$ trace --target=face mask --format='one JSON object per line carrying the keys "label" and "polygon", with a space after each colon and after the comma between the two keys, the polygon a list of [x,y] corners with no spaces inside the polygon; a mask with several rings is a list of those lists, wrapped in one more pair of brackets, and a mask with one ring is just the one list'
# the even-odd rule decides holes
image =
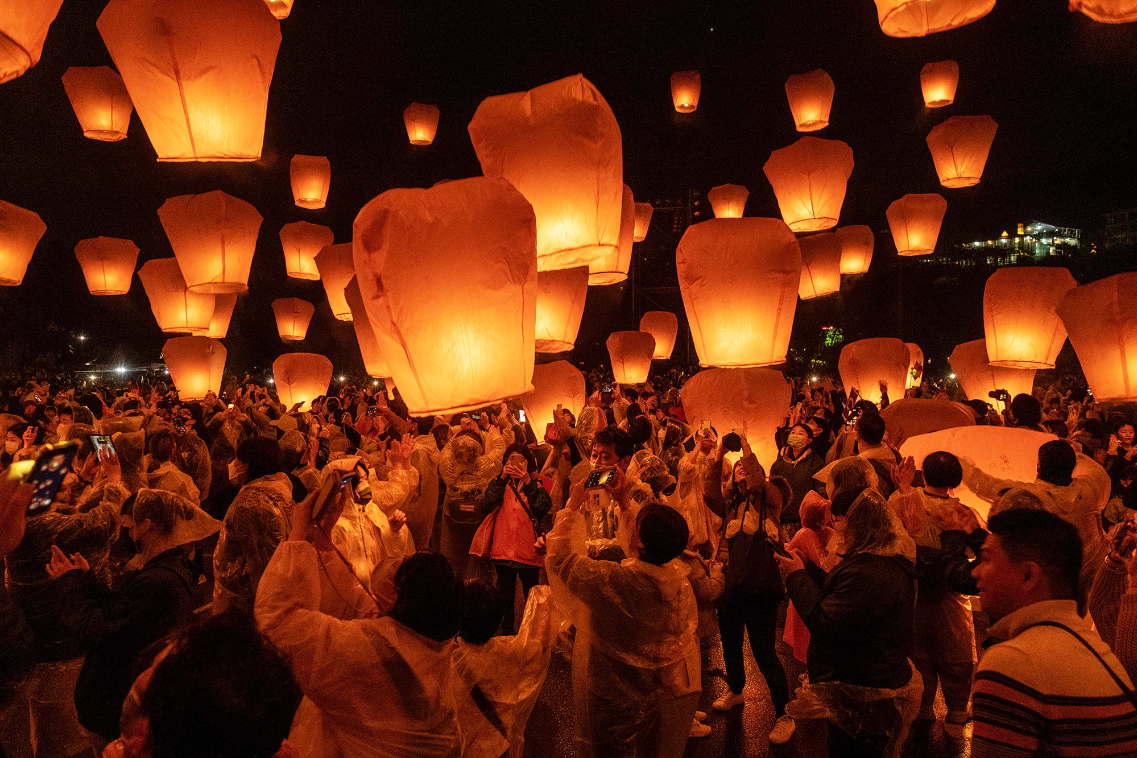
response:
{"label": "face mask", "polygon": [[12,441],[9,440],[5,442],[5,452],[10,455],[15,454],[19,450],[21,445],[20,442]]}
{"label": "face mask", "polygon": [[790,434],[787,439],[788,445],[792,448],[800,448],[807,444],[807,437],[802,434]]}
{"label": "face mask", "polygon": [[121,551],[131,555],[137,554],[139,550],[138,546],[134,539],[130,536],[130,528],[124,526],[120,528],[120,534],[117,541],[116,548]]}
{"label": "face mask", "polygon": [[236,459],[235,459],[228,464],[228,470],[229,480],[232,482],[237,483],[247,474],[248,468],[248,464],[242,463]]}

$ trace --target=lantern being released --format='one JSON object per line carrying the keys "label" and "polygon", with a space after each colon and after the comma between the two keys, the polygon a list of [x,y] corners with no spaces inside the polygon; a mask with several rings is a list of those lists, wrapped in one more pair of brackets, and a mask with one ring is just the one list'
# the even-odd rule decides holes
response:
{"label": "lantern being released", "polygon": [[861,398],[879,405],[882,400],[881,382],[883,382],[891,400],[903,397],[911,361],[909,349],[905,343],[896,338],[874,338],[855,341],[844,346],[841,351],[838,366],[841,379],[847,392],[856,387]]}
{"label": "lantern being released", "polygon": [[214,295],[194,293],[188,290],[180,268],[175,258],[149,260],[139,269],[138,274],[148,298],[159,328],[164,332],[203,334],[208,331],[215,306]]}
{"label": "lantern being released", "polygon": [[535,351],[542,353],[555,353],[567,351],[573,348],[584,311],[589,281],[588,267],[578,267],[559,271],[539,272],[537,279],[535,338]]}
{"label": "lantern being released", "polygon": [[[361,352],[367,374],[374,378],[385,378],[390,382],[391,371],[383,356],[376,336],[365,308],[357,279],[354,275],[344,289],[344,295],[352,315],[352,322]],[[391,387],[387,387],[389,395]]]}
{"label": "lantern being released", "polygon": [[168,0],[110,0],[96,23],[160,161],[255,161],[261,157],[268,92],[281,39],[280,27],[263,0],[195,0],[191,2],[172,2]]}
{"label": "lantern being released", "polygon": [[436,135],[440,114],[438,106],[416,103],[412,103],[404,111],[404,121],[410,145],[431,145]]}
{"label": "lantern being released", "polygon": [[983,18],[994,8],[996,0],[875,0],[878,12],[878,20],[883,33],[893,37],[920,37],[961,27]]}
{"label": "lantern being released", "polygon": [[300,404],[298,410],[302,412],[311,410],[311,400],[326,394],[332,378],[333,368],[331,361],[323,355],[308,353],[293,353],[281,355],[273,362],[273,380],[281,404],[290,410],[295,404]]}
{"label": "lantern being released", "polygon": [[836,229],[834,233],[841,245],[841,274],[855,275],[866,273],[869,269],[874,249],[875,239],[870,227],[862,225],[853,225]]}
{"label": "lantern being released", "polygon": [[786,94],[797,132],[810,132],[819,130],[828,126],[830,113],[835,90],[833,79],[821,68],[808,73],[790,76],[785,83]]}
{"label": "lantern being released", "polygon": [[90,294],[100,296],[125,294],[129,291],[139,251],[136,245],[130,240],[104,237],[81,240],[75,248],[75,255],[82,268]]}
{"label": "lantern being released", "polygon": [[1119,24],[1137,21],[1137,0],[1070,0],[1069,7],[1071,11],[1077,10],[1093,20],[1102,23]]}
{"label": "lantern being released", "polygon": [[721,437],[732,430],[745,435],[760,463],[768,470],[779,454],[774,432],[782,425],[792,397],[792,388],[779,370],[765,368],[748,368],[744,369],[711,369],[697,373],[682,386],[681,393],[682,404],[692,425],[709,420]]}
{"label": "lantern being released", "polygon": [[955,116],[939,124],[931,130],[926,140],[934,161],[941,185],[951,188],[973,186],[979,184],[997,128],[996,122],[989,116]]}
{"label": "lantern being released", "polygon": [[442,183],[428,189],[390,189],[369,202],[356,218],[353,230],[355,268],[364,304],[393,377],[412,415],[441,414],[480,407],[529,392],[533,375],[537,286],[536,233],[533,209],[522,194],[507,181],[494,178],[473,178]]}
{"label": "lantern being released", "polygon": [[946,106],[953,103],[958,84],[959,74],[959,65],[951,59],[946,61],[928,63],[922,68],[920,76],[923,99],[926,107],[935,108]]}
{"label": "lantern being released", "polygon": [[247,291],[249,274],[262,217],[251,204],[220,191],[214,191],[203,194],[177,196],[167,200],[157,211],[190,291],[214,294],[229,294]]}
{"label": "lantern being released", "polygon": [[810,299],[840,292],[842,250],[840,241],[834,233],[822,233],[798,239],[802,261],[802,271],[798,293],[801,299]]}
{"label": "lantern being released", "polygon": [[203,336],[219,339],[225,339],[231,321],[238,295],[234,294],[223,294],[214,296],[214,306],[213,313],[210,319],[209,327]]}
{"label": "lantern being released", "polygon": [[287,18],[290,14],[293,3],[293,0],[264,0],[273,16],[279,20]]}
{"label": "lantern being released", "polygon": [[742,218],[749,192],[747,188],[741,185],[726,184],[714,187],[708,192],[707,196],[713,210],[715,218]]}
{"label": "lantern being released", "polygon": [[1011,398],[1019,394],[1032,394],[1036,369],[1021,369],[993,366],[989,361],[985,338],[957,345],[949,357],[949,364],[965,395],[972,400],[978,399],[991,404],[999,411],[1005,410],[1005,404],[991,397],[990,392],[1001,389],[1006,390]]}
{"label": "lantern being released", "polygon": [[64,87],[85,137],[102,141],[117,141],[126,138],[133,106],[119,73],[106,66],[96,67],[72,67],[65,72],[62,78]]}
{"label": "lantern being released", "polygon": [[537,253],[540,272],[592,264],[595,259],[611,254],[618,246],[623,211],[622,150],[620,129],[608,104],[596,88],[580,74],[546,84],[529,91],[487,98],[480,104],[469,126],[469,133],[485,176],[507,179],[532,205],[537,221]]}
{"label": "lantern being released", "polygon": [[924,366],[924,356],[921,348],[915,343],[905,343],[909,351],[910,359],[910,363],[905,384],[905,389],[909,389],[915,387],[919,387],[922,381]]}
{"label": "lantern being released", "polygon": [[942,196],[934,193],[928,194],[909,194],[891,203],[886,213],[892,235],[899,255],[906,256],[926,255],[934,252],[943,218],[946,212],[947,202]]}
{"label": "lantern being released", "polygon": [[650,333],[639,331],[619,331],[611,333],[606,341],[615,382],[628,385],[639,384],[646,382],[655,350],[655,339]]}
{"label": "lantern being released", "polygon": [[533,390],[520,398],[528,418],[530,426],[539,444],[545,444],[545,433],[548,425],[554,423],[553,416],[557,406],[572,413],[576,419],[585,405],[587,397],[584,377],[581,371],[568,362],[563,360],[535,366],[533,373]]}
{"label": "lantern being released", "polygon": [[305,280],[319,280],[320,275],[315,262],[315,256],[324,248],[333,244],[334,234],[330,228],[302,221],[283,225],[280,235],[288,277]]}
{"label": "lantern being released", "polygon": [[315,262],[326,292],[333,314],[338,320],[352,321],[352,314],[344,296],[344,289],[355,273],[352,243],[342,243],[325,247],[315,256]]}
{"label": "lantern being released", "polygon": [[320,209],[325,207],[330,185],[331,168],[329,159],[325,157],[296,154],[290,161],[290,181],[295,204],[300,207],[308,209]]}
{"label": "lantern being released", "polygon": [[671,77],[671,88],[673,103],[676,111],[682,113],[689,113],[696,110],[701,92],[701,79],[699,71],[678,71],[673,73]]}
{"label": "lantern being released", "polygon": [[1095,399],[1137,401],[1137,273],[1122,273],[1070,290],[1056,309],[1064,324]]}
{"label": "lantern being released", "polygon": [[591,260],[589,268],[590,273],[589,285],[606,285],[619,283],[627,279],[631,263],[635,218],[635,205],[632,190],[625,184],[623,188],[622,211],[617,247]]}
{"label": "lantern being released", "polygon": [[774,190],[783,219],[794,232],[810,232],[826,230],[836,226],[845,195],[847,182],[854,166],[852,149],[845,142],[809,137],[803,137],[790,146],[774,151],[764,166],[764,171]]}
{"label": "lantern being released", "polygon": [[743,367],[772,365],[784,362],[796,308],[802,261],[798,241],[783,221],[769,218],[744,218],[740,219],[713,219],[688,227],[677,248],[676,260],[679,283],[693,342],[703,366]]}
{"label": "lantern being released", "polygon": [[0,4],[0,84],[16,78],[38,63],[50,24],[54,21],[64,0],[20,0]]}
{"label": "lantern being released", "polygon": [[633,242],[639,242],[645,239],[649,229],[652,216],[654,210],[650,203],[642,202],[637,202],[635,205],[635,219],[633,235]]}
{"label": "lantern being released", "polygon": [[219,340],[203,336],[173,337],[164,344],[162,355],[169,372],[170,378],[178,392],[178,401],[183,402],[204,400],[208,392],[220,395],[222,378],[228,352]]}
{"label": "lantern being released", "polygon": [[36,246],[46,231],[46,226],[38,214],[0,199],[0,286],[17,286],[21,284]]}
{"label": "lantern being released", "polygon": [[983,305],[984,329],[989,361],[994,365],[1013,368],[1052,368],[1067,336],[1066,330],[1054,309],[1077,284],[1068,269],[1057,267],[1015,267],[998,269],[988,279],[984,290]]}
{"label": "lantern being released", "polygon": [[655,340],[655,347],[653,359],[666,360],[670,358],[675,345],[678,329],[678,320],[676,315],[668,311],[647,311],[641,318],[639,325],[639,330],[651,334]]}
{"label": "lantern being released", "polygon": [[307,330],[315,309],[311,303],[297,298],[281,298],[273,301],[272,306],[280,338],[284,341],[300,341],[305,338]]}

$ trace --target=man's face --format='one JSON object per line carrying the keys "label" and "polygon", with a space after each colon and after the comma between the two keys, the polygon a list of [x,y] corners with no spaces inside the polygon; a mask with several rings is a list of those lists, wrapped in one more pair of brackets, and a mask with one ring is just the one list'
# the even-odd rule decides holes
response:
{"label": "man's face", "polygon": [[599,443],[594,443],[592,448],[590,461],[593,469],[614,468],[619,464],[620,460],[616,452],[610,445]]}
{"label": "man's face", "polygon": [[1013,561],[1002,547],[998,535],[989,534],[983,545],[979,562],[972,572],[980,592],[982,607],[993,619],[1001,618],[1021,607],[1025,580],[1025,564]]}

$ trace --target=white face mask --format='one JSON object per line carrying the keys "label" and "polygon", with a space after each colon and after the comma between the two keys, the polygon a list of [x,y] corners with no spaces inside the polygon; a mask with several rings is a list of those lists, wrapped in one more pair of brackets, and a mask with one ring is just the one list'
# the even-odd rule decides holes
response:
{"label": "white face mask", "polygon": [[808,440],[806,436],[802,434],[790,434],[787,438],[788,445],[792,448],[797,449],[807,444]]}
{"label": "white face mask", "polygon": [[229,480],[234,483],[239,483],[246,476],[248,469],[248,464],[242,463],[236,459],[235,459],[228,464],[228,470]]}
{"label": "white face mask", "polygon": [[21,447],[21,443],[16,441],[6,440],[4,449],[7,454],[11,455],[16,453]]}

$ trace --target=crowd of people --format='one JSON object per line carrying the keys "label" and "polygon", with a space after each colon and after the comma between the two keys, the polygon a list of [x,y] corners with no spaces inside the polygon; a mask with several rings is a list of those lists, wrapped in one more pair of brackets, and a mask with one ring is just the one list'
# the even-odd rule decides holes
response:
{"label": "crowd of people", "polygon": [[[746,639],[772,702],[771,744],[791,742],[800,719],[825,722],[830,756],[897,756],[910,733],[935,723],[937,694],[946,702],[943,731],[976,756],[1137,755],[1137,496],[1132,408],[1098,406],[1086,391],[1066,382],[1011,399],[1000,413],[982,399],[966,403],[976,422],[1046,431],[1033,480],[1009,481],[945,450],[915,460],[901,456],[886,430],[887,386],[879,406],[831,384],[799,381],[781,428],[748,432],[777,440],[777,460],[760,463],[746,434],[686,416],[675,376],[634,388],[608,384],[594,371],[585,407],[527,421],[510,403],[452,416],[415,418],[381,387],[349,385],[304,407],[283,408],[269,384],[228,380],[221,395],[186,403],[154,381],[79,389],[34,378],[5,393],[0,423],[0,552],[6,571],[0,603],[0,756],[75,756],[522,756],[527,723],[555,654],[570,660],[576,749],[579,756],[682,756],[688,743],[712,733],[710,713],[744,708]],[[74,444],[75,458],[49,508],[25,515],[33,493],[18,464]],[[713,698],[705,686],[720,649],[727,691]],[[807,673],[791,682],[778,646],[782,638]],[[954,495],[963,485],[991,505],[984,518]],[[976,604],[992,621],[982,650],[976,639]],[[908,394],[941,395],[927,384]]]}

